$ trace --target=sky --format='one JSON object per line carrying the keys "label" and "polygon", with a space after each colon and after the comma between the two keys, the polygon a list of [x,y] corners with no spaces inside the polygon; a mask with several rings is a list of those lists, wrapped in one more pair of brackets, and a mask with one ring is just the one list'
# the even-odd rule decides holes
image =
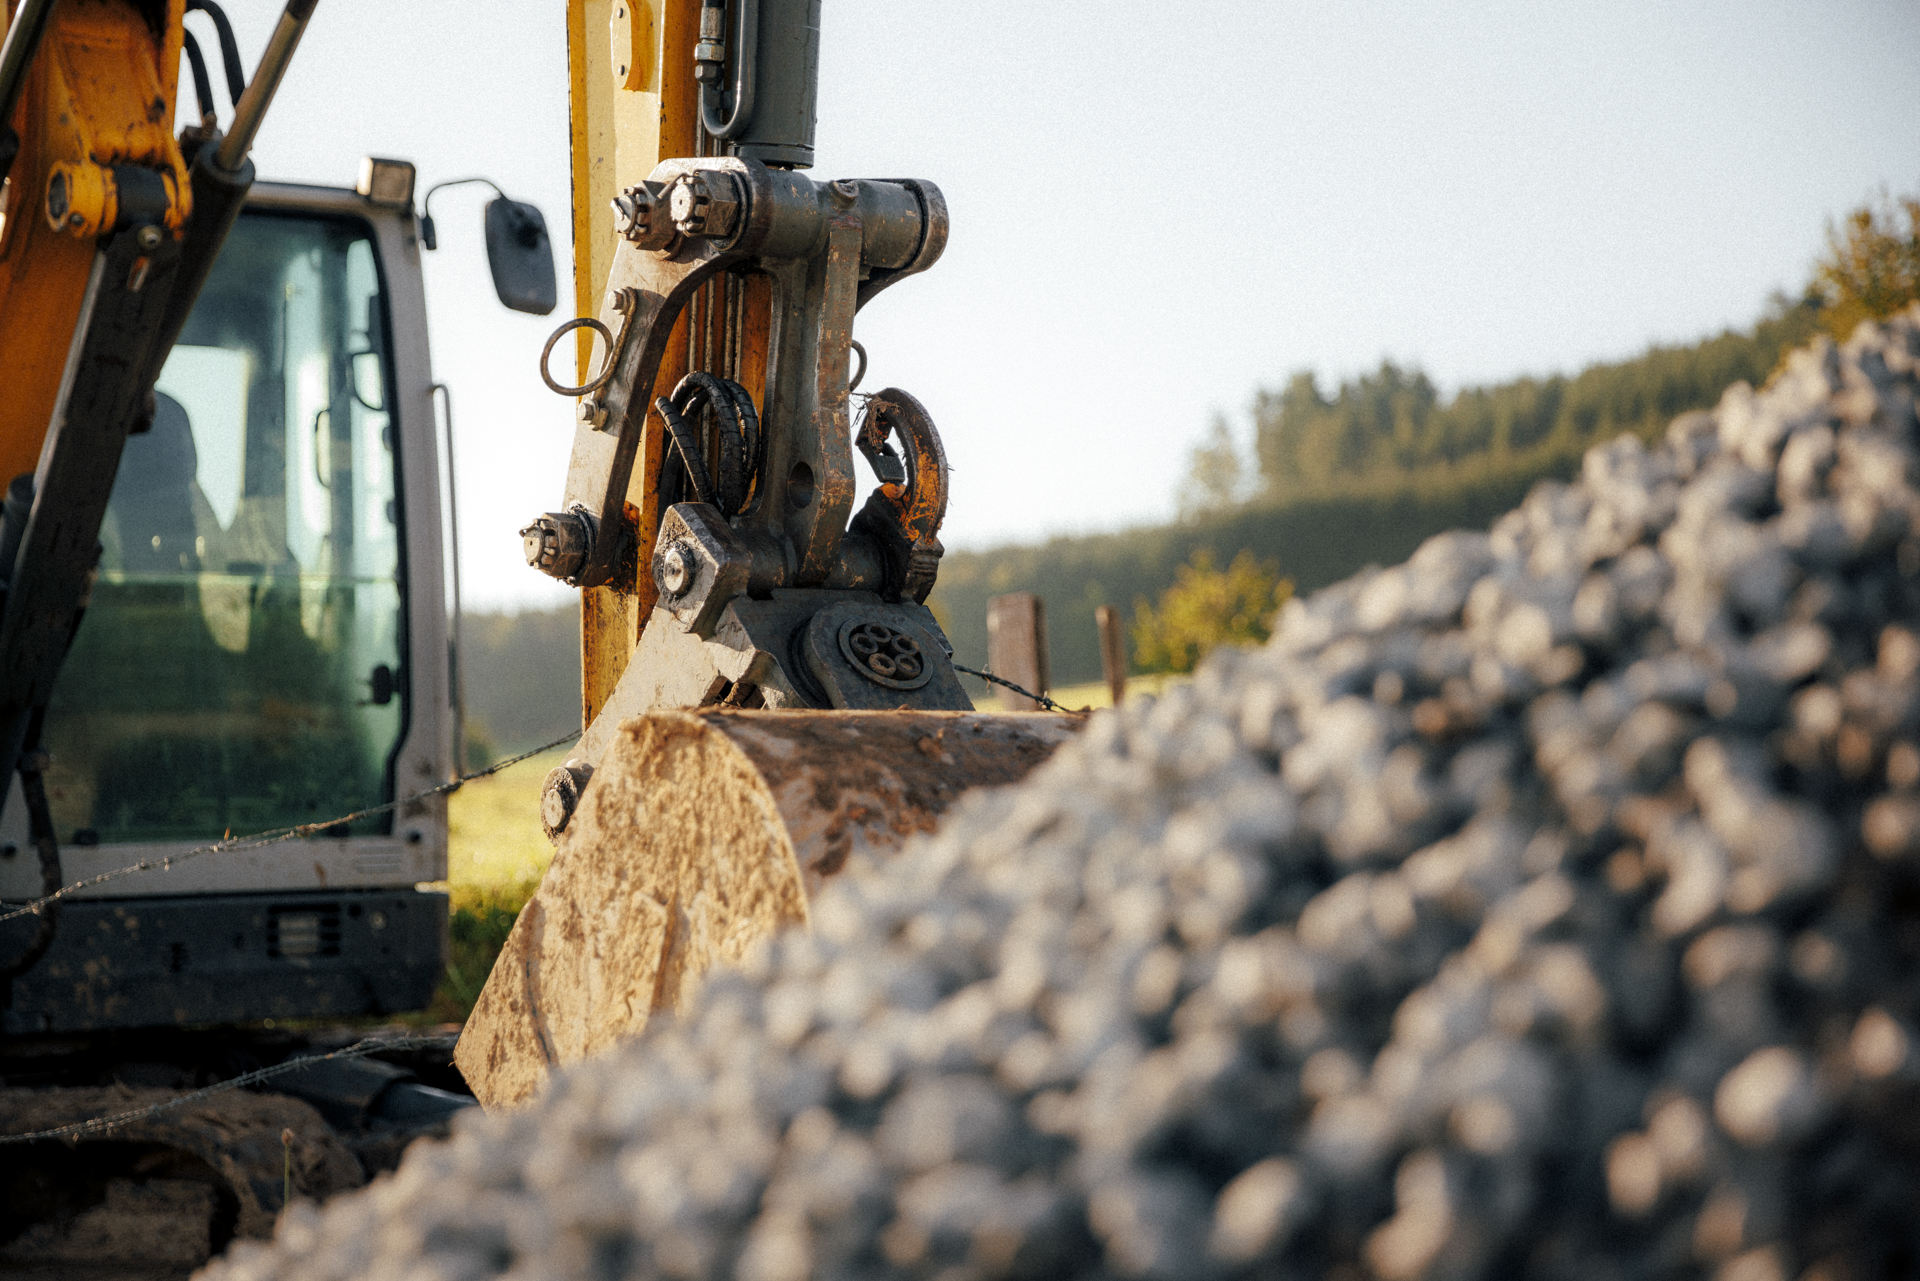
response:
{"label": "sky", "polygon": [[[954,469],[946,546],[978,548],[1168,519],[1187,455],[1218,412],[1243,435],[1253,391],[1314,368],[1328,384],[1392,360],[1422,367],[1443,389],[1550,373],[1750,324],[1774,291],[1803,287],[1830,222],[1878,193],[1920,191],[1920,4],[1908,0],[1369,3],[1290,0],[1048,0],[825,0],[815,178],[920,176],[939,184],[951,207],[952,239],[941,263],[877,298],[855,327],[873,362],[865,386],[907,388],[933,413]],[[366,153],[414,160],[421,185],[477,173],[544,209],[570,290],[566,27],[560,0],[322,0],[253,153],[262,178],[351,185]],[[479,233],[486,188],[465,186],[434,197],[440,247],[424,266],[436,376],[453,389],[467,608],[554,605],[570,594],[522,563],[517,528],[561,499],[573,410],[540,384],[535,358],[557,321],[506,312],[493,298]],[[261,0],[225,0],[250,70],[281,7]]]}

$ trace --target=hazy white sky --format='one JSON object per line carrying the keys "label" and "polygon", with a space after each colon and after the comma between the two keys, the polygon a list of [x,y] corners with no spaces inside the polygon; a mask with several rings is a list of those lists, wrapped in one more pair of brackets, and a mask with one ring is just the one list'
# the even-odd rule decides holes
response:
{"label": "hazy white sky", "polygon": [[[1909,0],[1401,4],[1230,0],[1204,2],[826,0],[816,177],[919,176],[940,184],[952,208],[953,238],[941,264],[879,298],[856,329],[875,361],[866,386],[901,385],[921,397],[941,427],[955,470],[949,548],[1165,518],[1189,447],[1219,410],[1241,425],[1252,390],[1308,366],[1332,380],[1390,358],[1423,366],[1444,387],[1564,369],[1751,322],[1772,290],[1801,287],[1829,220],[1876,192],[1920,187],[1920,7]],[[363,153],[412,158],[423,184],[478,172],[543,208],[570,269],[565,7],[556,0],[323,0],[254,153],[262,177],[351,184]],[[540,344],[557,320],[506,313],[493,299],[478,234],[484,187],[436,197],[441,248],[426,265],[436,374],[454,388],[469,605],[549,602],[567,594],[521,563],[517,527],[559,500],[572,429],[569,404],[545,391],[534,368]],[[280,8],[267,0],[227,0],[250,69]]]}

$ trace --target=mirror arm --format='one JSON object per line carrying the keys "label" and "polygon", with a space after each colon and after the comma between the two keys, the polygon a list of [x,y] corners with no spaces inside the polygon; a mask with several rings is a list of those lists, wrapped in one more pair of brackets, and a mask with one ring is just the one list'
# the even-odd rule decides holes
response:
{"label": "mirror arm", "polygon": [[434,194],[444,188],[472,184],[483,184],[492,188],[500,199],[506,199],[505,194],[497,184],[485,177],[471,176],[437,183],[429,187],[422,201],[421,238],[424,247],[430,251],[437,250],[437,235],[431,213],[431,199]]}

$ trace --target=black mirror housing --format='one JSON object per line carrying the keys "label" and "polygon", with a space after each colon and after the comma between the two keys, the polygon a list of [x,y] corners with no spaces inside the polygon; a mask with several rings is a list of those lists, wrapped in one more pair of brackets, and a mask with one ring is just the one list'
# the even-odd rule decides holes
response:
{"label": "black mirror housing", "polygon": [[484,225],[486,252],[498,298],[506,308],[537,315],[551,314],[557,304],[557,289],[553,253],[543,216],[536,206],[499,197],[485,206]]}

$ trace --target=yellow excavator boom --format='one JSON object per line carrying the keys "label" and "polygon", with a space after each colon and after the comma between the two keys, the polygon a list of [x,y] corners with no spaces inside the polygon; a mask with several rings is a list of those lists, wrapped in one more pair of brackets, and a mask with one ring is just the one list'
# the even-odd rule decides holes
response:
{"label": "yellow excavator boom", "polygon": [[[80,316],[98,237],[112,226],[134,193],[120,190],[146,173],[165,202],[159,221],[178,238],[192,209],[187,167],[172,130],[185,0],[139,5],[127,0],[65,0],[49,6],[37,56],[24,66],[11,123],[20,142],[0,202],[0,365],[4,366],[5,395],[0,397],[0,481],[34,470],[56,401]],[[9,8],[10,32],[13,18],[36,0],[21,0]],[[57,226],[51,218],[50,200],[62,215]]]}

